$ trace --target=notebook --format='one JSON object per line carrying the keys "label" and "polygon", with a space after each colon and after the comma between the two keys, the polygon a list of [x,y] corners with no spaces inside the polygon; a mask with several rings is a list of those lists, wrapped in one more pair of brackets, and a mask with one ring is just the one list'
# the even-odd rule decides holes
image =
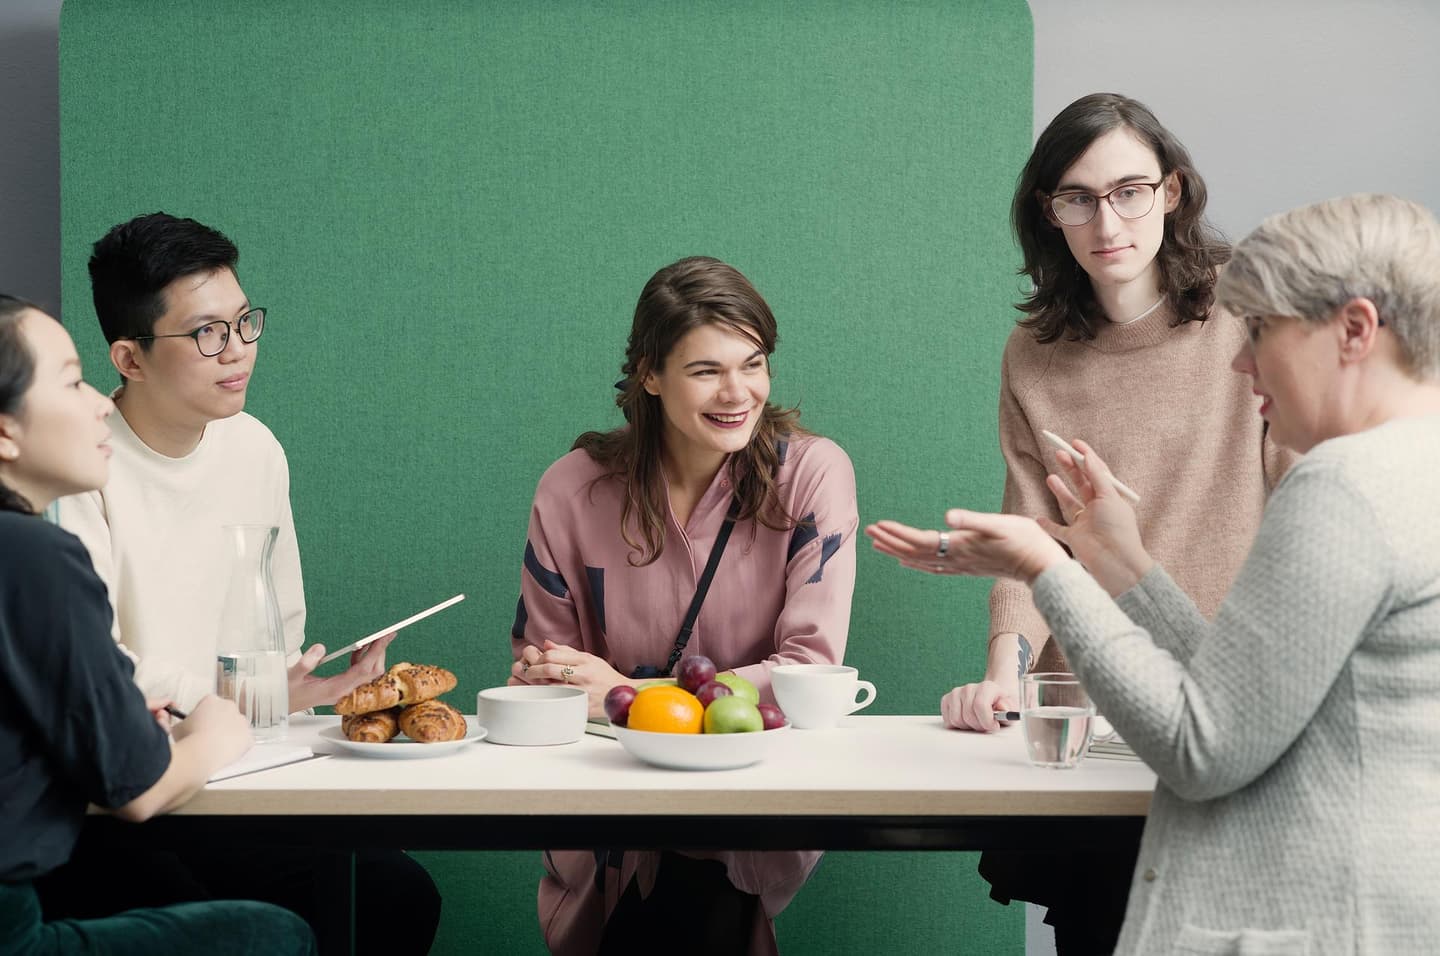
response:
{"label": "notebook", "polygon": [[215,782],[301,761],[317,756],[309,746],[276,741],[255,744],[237,760],[219,769],[210,777],[208,782]]}

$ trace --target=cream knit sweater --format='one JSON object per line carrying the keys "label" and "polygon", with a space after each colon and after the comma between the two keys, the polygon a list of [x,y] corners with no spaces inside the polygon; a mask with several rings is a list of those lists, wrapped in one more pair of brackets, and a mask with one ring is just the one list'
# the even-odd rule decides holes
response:
{"label": "cream knit sweater", "polygon": [[288,663],[294,664],[303,641],[306,615],[301,568],[289,498],[289,468],[281,446],[266,426],[246,413],[209,423],[198,446],[184,458],[168,458],[146,446],[118,411],[109,418],[113,456],[109,481],[102,490],[64,498],[58,502],[58,522],[84,542],[114,607],[115,638],[136,663],[135,681],[149,698],[171,698],[187,711],[214,690],[221,613],[230,575],[230,556],[221,531],[226,524],[255,524],[279,527],[271,568],[284,628]]}
{"label": "cream knit sweater", "polygon": [[[1096,449],[1118,477],[1142,496],[1136,513],[1144,544],[1206,616],[1213,615],[1238,570],[1259,523],[1266,495],[1294,458],[1265,439],[1258,398],[1250,391],[1249,379],[1231,370],[1230,362],[1246,338],[1237,318],[1218,312],[1207,322],[1170,326],[1173,313],[1166,306],[1130,325],[1103,324],[1096,339],[1037,344],[1031,331],[1017,327],[1008,339],[1002,360],[999,435],[1007,470],[1002,511],[1061,520],[1053,497],[1043,484],[1047,473],[1059,470],[1053,453],[1040,432],[1047,429],[1069,440],[1082,439]],[[1023,583],[1000,578],[992,588],[990,636],[1011,631],[1024,634],[1038,653],[1049,632]]]}
{"label": "cream knit sweater", "polygon": [[1440,527],[1440,416],[1405,419],[1322,443],[1302,459],[1277,487],[1235,584],[1210,625],[1160,568],[1113,602],[1074,561],[1058,565],[1035,580],[1036,599],[1096,704],[1159,777],[1143,837],[1118,954],[1403,954],[1436,952],[1440,942],[1440,751]]}

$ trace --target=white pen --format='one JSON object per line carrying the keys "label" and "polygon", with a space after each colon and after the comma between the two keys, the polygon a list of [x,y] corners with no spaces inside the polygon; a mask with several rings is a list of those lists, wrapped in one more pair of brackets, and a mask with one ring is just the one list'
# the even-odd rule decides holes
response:
{"label": "white pen", "polygon": [[[1085,457],[1063,439],[1057,435],[1047,430],[1042,430],[1043,436],[1057,448],[1066,452],[1071,456],[1077,465],[1083,464]],[[1125,498],[1133,504],[1139,504],[1140,496],[1134,491],[1112,475],[1112,482],[1118,492]]]}

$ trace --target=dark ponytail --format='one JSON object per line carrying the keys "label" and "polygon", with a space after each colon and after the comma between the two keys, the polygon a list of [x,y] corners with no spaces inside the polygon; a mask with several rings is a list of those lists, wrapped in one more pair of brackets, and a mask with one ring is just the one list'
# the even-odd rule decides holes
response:
{"label": "dark ponytail", "polygon": [[[34,359],[22,336],[19,325],[20,318],[25,310],[36,308],[26,301],[0,293],[0,414],[15,416],[19,414],[23,399],[31,384],[34,374]],[[34,513],[34,509],[24,497],[0,481],[0,510]]]}

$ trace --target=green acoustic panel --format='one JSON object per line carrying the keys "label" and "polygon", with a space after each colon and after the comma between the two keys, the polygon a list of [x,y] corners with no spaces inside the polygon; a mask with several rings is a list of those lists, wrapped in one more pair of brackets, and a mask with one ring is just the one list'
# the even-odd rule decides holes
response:
{"label": "green acoustic panel", "polygon": [[[1032,32],[1024,0],[580,2],[380,2],[376,0],[68,0],[61,21],[63,283],[66,317],[96,382],[111,383],[84,272],[89,245],[115,223],[157,208],[219,226],[241,246],[240,279],[252,301],[270,309],[249,405],[287,447],[310,609],[310,638],[334,646],[461,590],[470,600],[404,633],[391,657],[445,664],[461,676],[452,699],[471,712],[475,691],[504,681],[530,497],[541,472],[584,430],[618,424],[612,398],[634,301],[653,270],[685,254],[714,254],[744,270],[774,307],[781,331],[774,395],[848,450],[857,468],[862,522],[885,516],[933,526],[948,505],[997,506],[1003,472],[994,436],[999,354],[1014,318],[1016,252],[1006,224],[1009,195],[1030,144]],[[835,855],[779,923],[786,953],[867,951],[863,938],[910,952],[955,951],[955,938],[1019,941],[1018,913],[988,904],[973,877],[973,857],[938,854],[902,858]],[[848,659],[880,687],[874,713],[937,713],[940,694],[983,668],[987,583],[929,579],[873,555],[863,540]],[[439,952],[460,952],[495,928],[497,953],[535,949],[534,856],[433,854],[448,899]],[[865,924],[835,939],[840,912]]]}

